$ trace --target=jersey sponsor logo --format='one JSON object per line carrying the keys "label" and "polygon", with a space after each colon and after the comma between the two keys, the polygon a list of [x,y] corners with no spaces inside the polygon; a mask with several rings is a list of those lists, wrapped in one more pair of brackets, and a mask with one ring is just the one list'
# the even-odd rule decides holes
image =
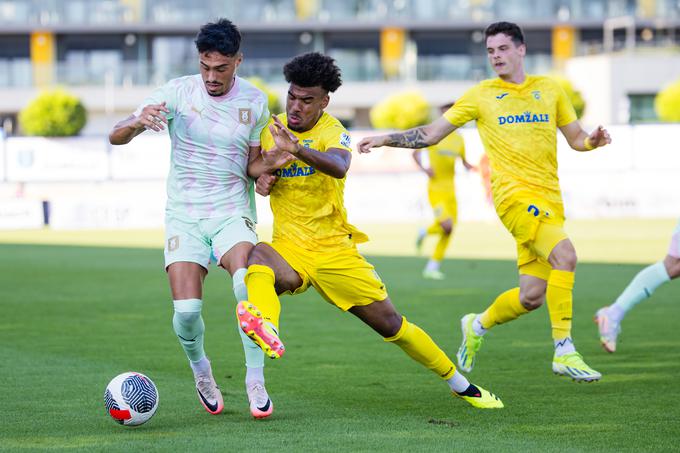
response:
{"label": "jersey sponsor logo", "polygon": [[256,233],[254,222],[250,219],[246,217],[242,217],[243,221],[244,220],[246,227],[254,233]]}
{"label": "jersey sponsor logo", "polygon": [[547,123],[550,121],[549,114],[545,113],[534,113],[527,111],[522,114],[508,115],[502,115],[498,117],[498,125],[520,123]]}
{"label": "jersey sponsor logo", "polygon": [[505,92],[501,94],[496,96],[496,99],[501,100],[510,93]]}
{"label": "jersey sponsor logo", "polygon": [[179,248],[180,240],[179,236],[174,236],[169,238],[167,243],[168,251],[171,252],[176,250]]}
{"label": "jersey sponsor logo", "polygon": [[191,107],[191,111],[197,114],[202,118],[202,113],[204,109],[199,109],[196,107],[192,105]]}
{"label": "jersey sponsor logo", "polygon": [[351,138],[349,135],[349,134],[343,132],[340,137],[340,143],[341,145],[346,147],[350,147],[351,143]]}
{"label": "jersey sponsor logo", "polygon": [[315,141],[312,139],[304,139],[303,138],[302,143],[304,147],[309,149],[313,143]]}
{"label": "jersey sponsor logo", "polygon": [[309,176],[315,174],[315,169],[310,166],[298,166],[295,162],[292,165],[286,168],[276,170],[274,173],[275,176],[284,178],[303,177]]}
{"label": "jersey sponsor logo", "polygon": [[242,125],[243,124],[247,125],[251,123],[251,109],[249,108],[240,108],[238,111],[239,121]]}

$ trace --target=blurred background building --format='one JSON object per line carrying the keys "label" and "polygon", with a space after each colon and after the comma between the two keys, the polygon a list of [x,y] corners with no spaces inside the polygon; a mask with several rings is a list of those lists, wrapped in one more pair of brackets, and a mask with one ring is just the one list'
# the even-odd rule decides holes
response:
{"label": "blurred background building", "polygon": [[[369,109],[388,96],[406,90],[422,93],[432,108],[456,98],[476,82],[492,75],[486,59],[483,30],[491,21],[508,20],[522,25],[528,44],[527,70],[532,73],[562,73],[585,98],[584,126],[607,125],[615,142],[594,153],[572,153],[559,133],[560,177],[569,218],[676,217],[680,211],[680,192],[672,190],[680,173],[679,124],[657,124],[654,98],[666,85],[680,78],[680,0],[201,0],[0,0],[0,229],[50,228],[55,229],[114,228],[161,228],[170,143],[167,134],[146,133],[124,146],[110,146],[105,136],[115,122],[129,115],[153,88],[174,77],[198,72],[198,60],[193,40],[200,26],[219,17],[231,18],[242,30],[244,59],[239,75],[260,77],[284,100],[287,88],[281,72],[283,64],[298,53],[315,50],[336,58],[343,73],[344,84],[333,96],[328,110],[351,128],[354,143],[370,130]],[[425,191],[426,179],[415,167],[408,151],[381,148],[368,155],[355,156],[346,188],[346,202],[353,221],[378,224],[417,223],[431,215]],[[79,98],[87,110],[87,124],[78,137],[62,138],[30,136],[18,126],[17,115],[40,91],[60,85]],[[478,173],[460,172],[457,180],[460,221],[495,221]],[[463,129],[469,161],[477,163],[484,151],[473,124]],[[266,199],[258,197],[260,225],[272,221]],[[33,117],[42,125],[43,113]]]}
{"label": "blurred background building", "polygon": [[220,16],[232,19],[242,29],[245,60],[239,72],[243,76],[259,76],[283,94],[285,89],[280,69],[285,61],[300,53],[313,50],[332,55],[342,67],[345,84],[331,102],[331,111],[352,127],[368,127],[368,109],[387,94],[406,85],[417,86],[434,105],[455,98],[476,81],[491,75],[485,56],[483,28],[493,20],[517,21],[525,30],[528,46],[527,69],[534,74],[565,70],[581,91],[590,96],[588,105],[597,107],[586,112],[585,122],[621,123],[654,120],[653,98],[657,91],[680,73],[680,0],[247,0],[204,0],[0,0],[0,119],[6,134],[17,133],[16,114],[40,88],[55,85],[67,86],[82,99],[89,113],[85,134],[106,133],[113,119],[129,114],[150,89],[173,77],[197,72],[197,60],[193,40],[199,26]]}

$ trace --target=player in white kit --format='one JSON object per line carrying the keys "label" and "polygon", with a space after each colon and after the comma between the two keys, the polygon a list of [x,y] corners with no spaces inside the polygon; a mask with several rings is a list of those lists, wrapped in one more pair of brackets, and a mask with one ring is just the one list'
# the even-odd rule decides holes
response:
{"label": "player in white kit", "polygon": [[616,349],[617,338],[621,330],[620,324],[627,313],[637,304],[650,297],[657,288],[667,282],[680,276],[680,219],[673,233],[667,254],[664,259],[646,267],[637,274],[613,304],[598,310],[595,316],[595,320],[598,326],[600,341],[604,349],[612,354]]}
{"label": "player in white kit", "polygon": [[[214,378],[204,350],[204,323],[201,315],[203,283],[212,253],[232,277],[236,301],[247,300],[247,290],[243,281],[246,271],[248,254],[258,239],[255,230],[256,214],[252,181],[247,174],[248,161],[260,155],[260,134],[269,119],[266,95],[235,73],[243,58],[239,50],[241,37],[237,27],[225,18],[201,27],[196,39],[201,74],[173,79],[147,97],[133,115],[115,125],[109,137],[111,144],[125,144],[147,129],[159,131],[167,127],[171,140],[171,162],[167,185],[167,199],[165,225],[165,266],[168,274],[174,305],[173,327],[193,369],[199,400],[210,414],[219,414],[223,409],[223,398]],[[246,357],[246,386],[252,415],[259,418],[270,416],[273,406],[264,387],[263,352],[243,333],[243,344]]]}

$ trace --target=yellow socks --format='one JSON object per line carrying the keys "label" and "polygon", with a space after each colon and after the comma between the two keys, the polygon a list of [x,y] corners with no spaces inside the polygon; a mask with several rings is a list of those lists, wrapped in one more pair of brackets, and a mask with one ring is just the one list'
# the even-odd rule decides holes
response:
{"label": "yellow socks", "polygon": [[431,259],[437,261],[443,260],[447,246],[448,246],[451,236],[446,234],[442,232],[440,236],[438,241]]}
{"label": "yellow socks", "polygon": [[560,340],[571,337],[573,290],[575,277],[575,273],[570,271],[558,270],[552,270],[548,282],[546,294],[548,309],[552,327],[553,340]]}
{"label": "yellow socks", "polygon": [[402,317],[402,325],[399,331],[395,336],[383,339],[387,342],[392,342],[399,346],[402,350],[412,358],[437,374],[442,378],[446,380],[452,377],[456,371],[454,364],[436,344],[427,333],[414,324],[409,323],[405,317]]}
{"label": "yellow socks", "polygon": [[275,282],[275,275],[273,271],[270,267],[262,265],[251,265],[248,268],[245,278],[248,294],[248,301],[252,303],[259,309],[264,319],[272,323],[277,330],[279,329],[279,320],[281,308],[279,299],[274,286]]}
{"label": "yellow socks", "polygon": [[524,314],[530,312],[520,302],[519,294],[521,288],[517,287],[506,291],[498,296],[496,299],[479,318],[481,324],[483,328],[488,329],[496,325],[505,323],[515,319]]}

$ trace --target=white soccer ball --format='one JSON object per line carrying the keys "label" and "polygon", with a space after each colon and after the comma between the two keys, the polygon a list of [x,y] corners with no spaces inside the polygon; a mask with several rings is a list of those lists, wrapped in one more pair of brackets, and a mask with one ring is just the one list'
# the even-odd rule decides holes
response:
{"label": "white soccer ball", "polygon": [[106,410],[115,421],[125,426],[136,426],[145,423],[153,416],[157,409],[159,400],[157,389],[153,381],[143,374],[135,372],[125,372],[113,378],[106,388],[104,396]]}

